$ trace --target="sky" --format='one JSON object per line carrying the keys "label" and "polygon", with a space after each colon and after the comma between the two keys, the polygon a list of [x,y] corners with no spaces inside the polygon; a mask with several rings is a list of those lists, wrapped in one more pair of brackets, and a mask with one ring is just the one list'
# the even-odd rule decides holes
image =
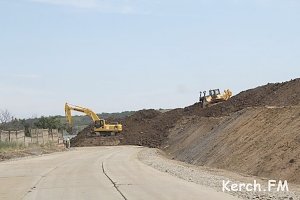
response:
{"label": "sky", "polygon": [[97,112],[119,112],[127,110],[170,108],[185,107],[198,101],[200,91],[214,88],[231,89],[235,95],[241,91],[271,82],[281,82],[300,77],[300,0],[121,0],[0,0],[0,109],[6,109],[20,119],[34,116],[63,115],[65,102],[90,108]]}

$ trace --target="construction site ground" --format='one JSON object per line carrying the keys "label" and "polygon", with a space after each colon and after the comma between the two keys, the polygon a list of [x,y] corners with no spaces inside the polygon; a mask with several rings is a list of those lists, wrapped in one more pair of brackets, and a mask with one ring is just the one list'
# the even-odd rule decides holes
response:
{"label": "construction site ground", "polygon": [[[223,181],[230,181],[234,183],[240,183],[253,184],[254,180],[261,184],[262,188],[268,188],[268,179],[261,177],[254,176],[250,176],[246,174],[238,173],[226,170],[202,166],[198,166],[179,161],[173,159],[169,159],[165,152],[158,149],[150,148],[146,148],[139,152],[138,157],[142,162],[160,171],[185,180],[191,182],[210,188],[216,191],[223,192],[222,188]],[[244,190],[238,191],[225,191],[225,192],[240,199],[249,199],[272,200],[292,200],[300,199],[300,186],[297,184],[289,184],[289,192],[279,192],[275,189],[271,191],[248,191]]]}
{"label": "construction site ground", "polygon": [[[228,170],[248,175],[276,179],[287,180],[291,183],[300,184],[300,78],[286,82],[269,84],[244,91],[234,96],[229,100],[207,108],[202,109],[198,103],[184,108],[175,109],[163,113],[152,109],[139,111],[121,121],[124,131],[114,142],[109,141],[108,144],[135,145],[159,148],[164,151],[169,158],[174,159],[198,166],[203,166],[218,169]],[[105,145],[104,139],[89,138],[85,137],[86,132],[90,130],[86,129],[71,141],[73,146],[92,146]]]}
{"label": "construction site ground", "polygon": [[0,199],[43,199],[47,200],[58,199],[73,200],[90,199],[110,199],[108,200],[129,199],[135,200],[144,199],[164,199],[168,200],[181,199],[187,199],[196,200],[200,197],[207,200],[223,199],[224,200],[234,200],[238,198],[215,190],[209,187],[189,182],[171,175],[154,169],[141,162],[138,158],[138,153],[144,148],[132,146],[115,146],[113,147],[101,147],[79,148],[68,151],[50,154],[42,156],[16,160],[17,161],[5,161],[0,163]]}
{"label": "construction site ground", "polygon": [[245,183],[250,182],[255,178],[258,182],[264,184],[266,181],[257,177],[253,177],[222,170],[213,169],[206,167],[199,167],[174,160],[167,159],[162,151],[154,148],[148,148],[136,146],[115,146],[103,147],[88,147],[74,148],[68,151],[54,153],[37,157],[23,158],[11,161],[5,161],[0,163],[0,183],[2,186],[0,189],[0,199],[110,199],[196,199],[214,200],[217,199],[227,200],[242,199],[261,199],[265,200],[282,199],[299,199],[299,186],[292,184],[289,185],[290,192],[246,192],[248,191],[236,192],[233,191],[225,193],[221,191],[221,186],[222,180],[228,180]]}

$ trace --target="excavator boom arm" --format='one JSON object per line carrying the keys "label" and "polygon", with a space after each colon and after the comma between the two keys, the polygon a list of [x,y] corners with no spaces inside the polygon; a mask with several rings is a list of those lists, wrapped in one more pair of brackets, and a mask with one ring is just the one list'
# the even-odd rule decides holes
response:
{"label": "excavator boom arm", "polygon": [[104,119],[100,119],[98,115],[90,109],[78,106],[71,105],[67,103],[65,103],[65,113],[68,124],[69,123],[71,129],[73,125],[72,122],[72,117],[71,112],[72,110],[75,111],[84,113],[92,118],[92,119],[94,123],[94,130],[93,128],[94,133],[98,132],[107,134],[108,132],[111,136],[112,134],[114,135],[121,132],[122,130],[122,125],[118,123],[114,124],[106,124],[105,120]]}
{"label": "excavator boom arm", "polygon": [[84,107],[70,105],[67,103],[65,103],[65,112],[66,118],[69,124],[72,124],[72,119],[71,110],[73,110],[79,112],[85,113],[87,115],[91,117],[94,122],[99,121],[100,119],[96,113],[91,110],[87,108],[82,108]]}

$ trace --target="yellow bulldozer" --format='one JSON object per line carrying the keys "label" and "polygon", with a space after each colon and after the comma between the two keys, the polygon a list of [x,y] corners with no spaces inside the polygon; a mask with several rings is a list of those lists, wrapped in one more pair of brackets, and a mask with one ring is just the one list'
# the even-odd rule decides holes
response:
{"label": "yellow bulldozer", "polygon": [[109,124],[108,125],[104,119],[100,119],[98,115],[90,109],[78,106],[71,105],[67,103],[65,103],[65,113],[68,124],[69,122],[69,126],[71,129],[73,125],[71,111],[73,110],[79,112],[84,113],[88,116],[93,120],[94,125],[92,133],[95,133],[92,135],[109,136],[114,136],[122,132],[122,125],[118,123]]}
{"label": "yellow bulldozer", "polygon": [[232,97],[232,93],[228,88],[226,91],[225,89],[223,94],[221,94],[219,89],[212,89],[208,91],[208,94],[206,94],[206,91],[204,91],[200,92],[200,94],[199,101],[202,108],[204,108],[217,103],[221,102],[226,101]]}

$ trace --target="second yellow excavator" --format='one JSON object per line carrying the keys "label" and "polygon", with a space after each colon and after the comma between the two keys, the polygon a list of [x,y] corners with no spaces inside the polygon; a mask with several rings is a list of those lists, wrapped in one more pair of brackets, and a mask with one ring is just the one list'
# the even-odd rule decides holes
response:
{"label": "second yellow excavator", "polygon": [[65,103],[65,113],[67,121],[71,128],[73,125],[71,112],[72,110],[84,113],[89,116],[90,116],[94,123],[94,124],[93,132],[97,135],[97,133],[104,136],[112,136],[116,135],[121,132],[122,132],[122,125],[118,123],[110,124],[106,124],[105,120],[104,119],[100,119],[98,115],[90,109],[78,106],[71,105],[67,103]]}
{"label": "second yellow excavator", "polygon": [[199,101],[202,108],[204,108],[210,105],[225,101],[226,101],[232,97],[232,93],[228,88],[226,91],[225,89],[223,94],[221,94],[219,89],[211,89],[207,95],[206,96],[206,91],[200,92],[200,94]]}

